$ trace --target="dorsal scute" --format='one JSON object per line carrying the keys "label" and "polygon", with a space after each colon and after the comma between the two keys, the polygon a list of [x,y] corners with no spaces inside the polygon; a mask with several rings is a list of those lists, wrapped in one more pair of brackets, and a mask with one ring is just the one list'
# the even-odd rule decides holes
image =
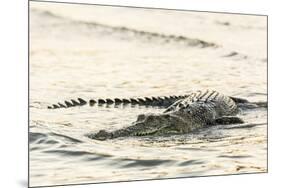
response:
{"label": "dorsal scute", "polygon": [[186,102],[190,103],[202,101],[203,102],[216,101],[222,99],[223,95],[218,92],[214,90],[205,90],[203,91],[199,90],[199,91],[194,92],[189,95],[186,99]]}
{"label": "dorsal scute", "polygon": [[205,90],[203,91],[196,91],[189,94],[186,98],[179,100],[169,107],[165,112],[177,111],[178,110],[183,110],[187,108],[192,107],[195,105],[197,106],[197,103],[200,107],[201,103],[203,105],[217,106],[218,105],[225,109],[225,110],[230,112],[235,110],[236,109],[236,105],[234,101],[229,97],[222,94],[216,91],[212,90]]}

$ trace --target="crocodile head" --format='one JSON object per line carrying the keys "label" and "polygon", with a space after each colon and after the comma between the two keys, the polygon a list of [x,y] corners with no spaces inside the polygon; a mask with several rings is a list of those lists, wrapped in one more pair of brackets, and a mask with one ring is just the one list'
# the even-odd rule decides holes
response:
{"label": "crocodile head", "polygon": [[155,135],[161,136],[162,135],[169,135],[174,134],[185,133],[189,131],[188,128],[192,122],[184,120],[182,117],[172,114],[167,113],[165,114],[142,114],[138,116],[137,120],[134,124],[137,128],[137,129],[134,135],[136,136]]}
{"label": "crocodile head", "polygon": [[131,126],[120,129],[112,132],[108,132],[104,130],[101,130],[95,134],[90,137],[97,140],[102,140],[111,139],[119,137],[132,136],[142,136],[155,135],[160,136],[185,133],[192,131],[192,127],[197,127],[197,123],[191,120],[193,119],[187,115],[183,116],[175,113],[155,114],[150,113],[148,114],[142,114],[138,116],[137,121],[132,124]]}
{"label": "crocodile head", "polygon": [[92,135],[90,135],[90,138],[98,140],[104,140],[113,138],[113,133],[105,131],[106,130],[101,130],[97,133]]}

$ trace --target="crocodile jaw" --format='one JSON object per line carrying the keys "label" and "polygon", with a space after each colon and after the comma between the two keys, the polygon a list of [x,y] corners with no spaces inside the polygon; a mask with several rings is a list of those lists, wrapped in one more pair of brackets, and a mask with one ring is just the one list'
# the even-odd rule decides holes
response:
{"label": "crocodile jaw", "polygon": [[91,136],[92,139],[101,140],[101,141],[104,140],[113,138],[113,133],[105,131],[106,130],[100,130],[99,132]]}
{"label": "crocodile jaw", "polygon": [[175,134],[190,132],[189,131],[188,127],[191,127],[191,121],[187,122],[180,117],[172,114],[144,114],[146,115],[140,114],[142,115],[139,115],[137,120],[134,124],[134,126],[138,127],[138,128],[134,134],[134,136],[159,135],[158,136],[164,135]]}
{"label": "crocodile jaw", "polygon": [[161,136],[173,134],[180,134],[189,132],[192,130],[191,127],[195,127],[195,122],[191,121],[193,119],[188,116],[185,116],[184,120],[179,114],[179,116],[174,114],[169,113],[163,114],[155,114],[149,113],[151,114],[142,114],[138,116],[137,121],[132,124],[131,126],[111,132],[108,132],[104,130],[101,130],[97,133],[91,136],[93,139],[100,140],[104,140],[127,136],[145,136],[154,135]]}

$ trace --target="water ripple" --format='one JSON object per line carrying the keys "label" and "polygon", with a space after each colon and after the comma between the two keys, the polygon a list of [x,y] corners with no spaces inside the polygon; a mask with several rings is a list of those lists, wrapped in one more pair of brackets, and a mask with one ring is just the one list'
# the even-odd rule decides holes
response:
{"label": "water ripple", "polygon": [[160,165],[164,164],[166,165],[174,163],[176,161],[170,160],[159,160],[154,159],[150,160],[132,160],[127,164],[122,166],[123,168],[140,167],[151,167]]}

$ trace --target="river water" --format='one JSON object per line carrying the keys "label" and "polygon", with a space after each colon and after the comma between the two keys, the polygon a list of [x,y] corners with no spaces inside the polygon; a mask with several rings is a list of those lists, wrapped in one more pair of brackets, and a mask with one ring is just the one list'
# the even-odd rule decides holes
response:
{"label": "river water", "polygon": [[267,172],[267,109],[263,108],[242,111],[239,115],[246,123],[241,125],[215,126],[184,135],[175,135],[164,137],[131,137],[102,141],[90,139],[87,135],[105,129],[109,131],[130,125],[136,118],[138,114],[151,112],[157,113],[164,109],[140,107],[91,107],[87,106],[52,110],[46,108],[50,104],[79,97],[85,99],[119,97],[125,98],[151,96],[177,95],[184,94],[194,90],[210,88],[231,96],[241,97],[255,102],[267,100],[267,21],[265,16],[258,16],[147,9],[31,2],[30,7],[30,140],[30,186],[86,183],[200,176],[263,172]]}

